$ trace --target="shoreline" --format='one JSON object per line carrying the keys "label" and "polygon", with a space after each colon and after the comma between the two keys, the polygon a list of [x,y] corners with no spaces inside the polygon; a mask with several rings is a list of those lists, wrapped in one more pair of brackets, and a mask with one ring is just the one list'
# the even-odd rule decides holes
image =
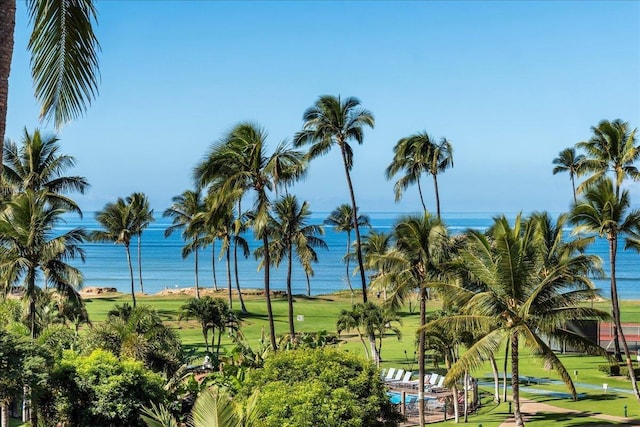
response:
{"label": "shoreline", "polygon": [[[160,291],[152,293],[146,293],[136,292],[136,296],[151,297],[157,296],[158,297],[175,295],[184,296],[195,296],[196,292],[195,287],[177,287],[175,288],[166,288]],[[102,296],[129,295],[129,292],[123,292],[113,287],[98,287],[92,286],[80,290],[79,293],[83,298]],[[207,295],[224,296],[228,296],[228,288],[219,287],[217,291],[208,286],[206,287],[200,287],[200,292],[201,296]],[[241,292],[243,296],[264,296],[264,290],[259,288],[242,288]],[[347,290],[339,290],[324,294],[311,295],[311,298],[329,295],[338,295],[350,292]],[[283,297],[287,295],[286,291],[276,290],[271,290],[272,297]],[[604,303],[610,301],[610,299],[600,296],[592,301],[596,303]],[[636,299],[632,299],[620,298],[620,301],[636,302],[640,303],[640,298]],[[232,296],[237,297],[238,292],[236,288],[232,289]],[[307,297],[307,295],[294,293],[294,296],[302,296]]]}

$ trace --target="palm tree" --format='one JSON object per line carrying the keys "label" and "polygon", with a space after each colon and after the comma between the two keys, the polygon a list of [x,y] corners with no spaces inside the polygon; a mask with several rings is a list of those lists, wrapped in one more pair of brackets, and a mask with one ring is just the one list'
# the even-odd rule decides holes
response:
{"label": "palm tree", "polygon": [[435,193],[438,217],[440,218],[440,210],[439,193],[437,181],[437,174],[453,166],[453,150],[451,145],[444,137],[438,144],[427,132],[421,132],[399,140],[394,147],[394,156],[392,161],[386,169],[385,174],[388,180],[392,179],[400,170],[406,173],[394,184],[395,197],[396,201],[400,200],[405,190],[412,184],[417,183],[420,200],[424,211],[427,211],[420,183],[420,179],[423,173],[431,174],[434,179]]}
{"label": "palm tree", "polygon": [[619,340],[622,341],[632,384],[636,396],[640,401],[640,395],[634,373],[632,361],[628,346],[622,330],[616,278],[616,264],[619,236],[629,233],[632,237],[637,232],[640,221],[640,209],[629,211],[630,205],[629,193],[625,189],[618,195],[614,189],[614,184],[610,178],[603,178],[586,190],[583,196],[573,208],[570,218],[571,222],[577,225],[575,232],[590,232],[606,238],[609,244],[610,283],[615,351],[616,360],[621,361],[621,354]]}
{"label": "palm tree", "polygon": [[40,289],[36,284],[39,274],[45,274],[46,281],[62,294],[75,298],[80,298],[77,292],[83,281],[82,275],[78,269],[66,263],[67,260],[78,259],[84,262],[84,253],[80,246],[84,242],[86,235],[83,229],[72,229],[61,234],[55,233],[55,228],[62,220],[61,216],[67,211],[47,203],[48,195],[45,191],[36,192],[27,190],[11,198],[5,209],[0,215],[0,280],[6,286],[12,286],[19,282],[28,305],[27,311],[32,339],[37,336],[36,319],[36,302]]}
{"label": "palm tree", "polygon": [[581,168],[583,173],[593,173],[578,188],[578,193],[598,181],[610,171],[615,175],[615,194],[617,198],[620,193],[620,187],[624,179],[630,178],[635,181],[640,180],[640,173],[634,164],[640,157],[640,144],[636,144],[635,134],[637,129],[631,130],[627,122],[618,119],[613,121],[603,120],[596,127],[592,127],[593,136],[587,141],[577,143],[576,146],[585,150],[586,155]]}
{"label": "palm tree", "polygon": [[[391,251],[384,257],[384,261],[391,269],[390,275],[392,279],[393,289],[392,294],[386,304],[394,310],[417,288],[420,292],[420,325],[424,326],[426,322],[426,304],[428,297],[428,289],[446,278],[446,271],[444,267],[449,260],[449,243],[447,227],[439,220],[427,213],[422,216],[404,217],[397,222],[394,228],[394,235],[396,243],[396,249]],[[425,361],[424,357],[425,353],[426,338],[423,328],[418,334],[419,396],[419,410],[421,425],[424,421],[424,402],[423,395],[424,391]]]}
{"label": "palm tree", "polygon": [[197,319],[200,324],[206,348],[206,353],[210,352],[208,333],[215,325],[220,323],[220,313],[215,303],[214,299],[209,296],[206,296],[202,298],[192,298],[182,305],[179,320],[193,318]]}
{"label": "palm tree", "polygon": [[346,232],[347,234],[346,252],[345,256],[346,270],[346,276],[347,284],[350,290],[352,299],[354,292],[351,285],[349,267],[350,258],[349,253],[350,253],[352,244],[351,239],[351,231],[355,229],[356,225],[359,227],[367,226],[371,228],[369,216],[361,214],[355,216],[355,223],[354,220],[354,214],[352,206],[348,204],[342,204],[332,211],[324,221],[324,224],[333,226],[334,230],[338,232]]}
{"label": "palm tree", "polygon": [[445,138],[441,138],[439,143],[435,144],[432,144],[428,159],[429,160],[428,173],[432,175],[433,179],[437,210],[437,216],[440,220],[441,216],[440,202],[437,176],[440,172],[444,172],[448,168],[453,166],[453,148],[450,142]]}
{"label": "palm tree", "polygon": [[372,288],[376,287],[378,290],[378,296],[382,293],[386,302],[387,297],[387,284],[383,277],[388,274],[388,268],[384,261],[384,257],[392,250],[393,241],[393,237],[391,233],[380,232],[373,230],[367,234],[363,240],[362,247],[365,267],[370,271],[374,271],[371,283]]}
{"label": "palm tree", "polygon": [[549,366],[555,369],[575,399],[576,393],[571,376],[545,340],[553,339],[570,344],[584,353],[601,355],[608,358],[605,350],[564,327],[571,320],[595,320],[607,318],[607,313],[582,306],[580,302],[593,298],[597,293],[586,275],[593,267],[594,257],[578,252],[569,245],[562,250],[563,255],[552,265],[545,254],[547,246],[540,232],[538,220],[524,221],[518,215],[512,227],[505,216],[494,218],[494,223],[486,234],[476,230],[467,231],[467,246],[462,253],[465,269],[482,287],[471,290],[452,284],[442,284],[436,285],[441,291],[460,302],[461,314],[438,319],[430,323],[425,329],[449,329],[468,332],[481,331],[483,336],[466,350],[448,372],[446,382],[450,384],[463,376],[465,372],[479,368],[488,356],[495,353],[503,343],[508,342],[511,352],[512,388],[516,425],[524,427],[519,398],[519,346],[520,340]]}
{"label": "palm tree", "polygon": [[[41,106],[41,118],[53,118],[56,128],[60,128],[66,122],[81,115],[96,96],[99,73],[97,54],[100,48],[93,30],[93,23],[96,19],[96,12],[92,0],[86,0],[79,2],[56,2],[37,0],[29,0],[27,4],[33,28],[28,46],[32,53],[31,61],[36,97]],[[16,0],[5,0],[0,3],[0,49],[0,170],[4,163],[2,157],[5,136],[9,77],[13,51],[16,13]]]}
{"label": "palm tree", "polygon": [[[300,205],[296,196],[292,195],[286,195],[278,200],[274,204],[269,226],[272,234],[271,246],[270,251],[273,255],[272,261],[275,266],[279,265],[286,256],[287,262],[287,273],[286,280],[288,307],[289,335],[291,340],[295,341],[295,333],[293,315],[292,274],[294,250],[300,260],[310,257],[309,252],[313,252],[315,247],[327,248],[326,242],[317,236],[325,234],[322,227],[317,225],[308,224],[308,220],[311,215],[308,203],[304,202]],[[264,251],[264,247],[256,253],[262,255]]]}
{"label": "palm tree", "polygon": [[165,233],[165,237],[169,237],[175,230],[182,229],[182,237],[186,243],[182,251],[182,255],[183,259],[187,257],[193,252],[194,256],[195,282],[196,298],[200,298],[199,282],[198,273],[199,255],[198,251],[201,245],[201,240],[204,229],[204,221],[198,214],[204,211],[205,206],[201,199],[201,194],[199,190],[186,190],[180,195],[172,198],[173,204],[163,212],[163,216],[173,218],[172,225],[166,228]]}
{"label": "palm tree", "polygon": [[[355,330],[364,348],[365,354],[367,358],[372,357],[374,363],[379,367],[382,344],[382,340],[387,332],[391,331],[400,339],[401,335],[400,330],[396,327],[391,325],[391,322],[400,322],[400,318],[393,312],[370,301],[366,303],[360,303],[353,305],[351,310],[341,310],[339,317],[336,324],[336,329],[338,334]],[[378,341],[377,346],[375,339],[370,345],[368,349],[364,339],[364,335],[377,337]]]}
{"label": "palm tree", "polygon": [[575,182],[575,177],[580,175],[582,171],[582,166],[585,156],[581,154],[577,156],[575,148],[570,147],[563,150],[559,153],[558,157],[553,160],[554,167],[553,172],[554,175],[561,172],[568,172],[571,181],[573,192],[574,203],[577,203],[576,189]]}
{"label": "palm tree", "polygon": [[59,140],[53,135],[43,135],[36,129],[32,135],[25,129],[20,146],[9,140],[4,147],[4,167],[3,172],[5,183],[19,192],[27,190],[36,191],[45,190],[47,195],[48,202],[81,214],[81,210],[74,201],[63,193],[77,191],[83,194],[89,186],[86,178],[78,176],[64,176],[63,174],[66,170],[75,166],[75,159],[71,156],[60,154]]}
{"label": "palm tree", "polygon": [[90,234],[90,240],[97,242],[111,242],[123,245],[126,254],[130,277],[132,301],[134,307],[136,306],[136,302],[133,271],[130,249],[131,238],[134,232],[134,221],[131,206],[123,198],[119,198],[116,202],[107,203],[101,211],[97,212],[95,217],[97,222],[102,226],[103,230],[92,231]]}
{"label": "palm tree", "polygon": [[141,293],[144,293],[142,274],[142,268],[141,239],[142,233],[155,219],[153,215],[153,209],[151,209],[149,200],[144,193],[136,192],[127,198],[126,202],[130,205],[133,218],[132,233],[137,236],[138,269],[140,289]]}
{"label": "palm tree", "polygon": [[294,145],[298,147],[307,144],[312,144],[307,155],[309,160],[324,155],[335,145],[339,148],[343,162],[351,202],[353,222],[356,238],[356,251],[362,284],[363,302],[367,302],[366,279],[361,250],[361,239],[357,217],[357,206],[350,173],[353,165],[353,151],[348,141],[354,141],[362,145],[364,136],[363,130],[364,126],[374,127],[375,121],[372,113],[360,106],[360,101],[354,97],[349,97],[343,100],[339,97],[324,95],[319,98],[314,105],[306,110],[303,115],[303,130],[297,133],[294,140]]}
{"label": "palm tree", "polygon": [[302,153],[291,149],[284,143],[279,144],[271,155],[266,154],[266,132],[253,123],[239,123],[218,143],[214,144],[205,160],[196,169],[195,173],[198,183],[212,183],[219,194],[232,200],[239,200],[247,189],[252,189],[255,194],[252,225],[256,237],[262,240],[264,249],[264,283],[271,345],[274,351],[277,347],[270,292],[270,275],[269,226],[268,228],[270,201],[268,192],[282,185],[293,182],[304,174],[306,165]]}

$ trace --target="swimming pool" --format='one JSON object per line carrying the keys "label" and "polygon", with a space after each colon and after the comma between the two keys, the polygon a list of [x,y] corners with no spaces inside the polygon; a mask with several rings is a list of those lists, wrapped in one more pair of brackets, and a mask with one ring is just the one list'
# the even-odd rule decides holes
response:
{"label": "swimming pool", "polygon": [[[392,404],[401,404],[401,398],[402,392],[388,391],[387,394]],[[405,405],[414,404],[418,401],[418,395],[414,394],[406,393],[405,396]],[[436,398],[432,396],[425,396],[424,399],[427,404],[433,406],[439,406]]]}

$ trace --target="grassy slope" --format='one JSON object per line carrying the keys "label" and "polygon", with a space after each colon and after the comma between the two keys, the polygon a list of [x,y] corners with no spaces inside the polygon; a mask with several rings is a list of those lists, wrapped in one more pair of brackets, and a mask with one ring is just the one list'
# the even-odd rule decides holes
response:
{"label": "grassy slope", "polygon": [[[523,390],[524,397],[546,402],[563,408],[622,416],[626,404],[629,417],[640,419],[640,405],[630,394],[612,393],[604,394],[601,389],[602,383],[608,383],[610,388],[630,388],[629,382],[621,378],[607,377],[596,368],[605,362],[599,358],[564,354],[561,358],[570,372],[578,371],[578,383],[594,384],[598,389],[577,386],[578,393],[586,393],[586,397],[574,402],[569,399],[562,399],[527,393]],[[295,297],[295,315],[304,315],[304,321],[296,321],[296,331],[314,332],[320,330],[335,332],[335,322],[341,309],[350,309],[350,298],[346,293],[311,298]],[[179,308],[188,297],[180,295],[166,296],[138,296],[138,304],[150,304],[158,310],[165,321],[177,329],[186,348],[193,348],[200,353],[204,351],[201,332],[196,321],[178,321]],[[385,338],[382,351],[383,366],[402,367],[406,369],[417,370],[414,358],[414,336],[418,321],[418,315],[405,310],[401,313],[402,321],[402,340],[391,337]],[[251,346],[257,349],[260,345],[261,336],[267,328],[266,306],[261,296],[248,296],[245,301],[250,314],[243,318],[242,331]],[[114,297],[98,297],[87,300],[87,305],[92,321],[102,322],[113,305],[131,301],[127,294]],[[508,407],[506,403],[497,406],[488,401],[478,415],[474,415],[469,421],[474,424],[482,423],[483,427],[496,426],[507,417]],[[543,419],[535,419],[526,424],[532,426],[548,425],[551,419],[556,426],[603,425],[601,420],[587,417],[576,419],[562,415],[547,414]],[[559,379],[555,373],[544,368],[540,361],[523,351],[521,370],[522,375],[540,378]],[[287,315],[287,303],[285,298],[274,298],[273,305],[277,334],[288,332]],[[640,303],[631,301],[622,301],[623,321],[637,321],[640,317]],[[344,335],[341,347],[350,352],[364,354],[362,345],[356,335]],[[566,392],[564,385],[542,384],[535,388]],[[488,376],[491,371],[488,365],[482,370],[474,374],[479,377]],[[607,301],[594,305],[608,312],[609,306]],[[438,300],[428,303],[428,309],[439,308]],[[240,310],[237,299],[234,303],[234,309]],[[228,346],[230,341],[223,339],[223,346]],[[503,359],[498,358],[498,365],[502,367]],[[227,299],[222,291],[218,296]],[[489,387],[484,387],[487,394],[491,391]],[[605,425],[616,425],[613,421]]]}

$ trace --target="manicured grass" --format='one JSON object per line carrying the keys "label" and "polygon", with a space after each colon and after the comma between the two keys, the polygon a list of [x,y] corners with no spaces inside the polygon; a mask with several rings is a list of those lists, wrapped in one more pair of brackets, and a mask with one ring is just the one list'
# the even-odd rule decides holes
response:
{"label": "manicured grass", "polygon": [[[598,366],[606,363],[603,359],[596,357],[567,354],[559,356],[571,374],[578,370],[576,385],[577,393],[585,393],[586,397],[574,402],[570,399],[560,398],[526,392],[527,387],[521,388],[523,397],[582,412],[599,413],[615,416],[624,416],[624,404],[629,417],[640,419],[640,406],[631,394],[609,392],[605,395],[601,385],[606,382],[610,388],[630,389],[629,381],[621,377],[609,377],[598,370]],[[304,320],[295,322],[296,331],[316,332],[322,329],[335,334],[335,324],[341,309],[351,309],[351,299],[347,293],[308,298],[296,295],[294,305],[295,315],[304,315]],[[148,304],[156,308],[165,321],[178,332],[186,348],[195,350],[197,357],[203,357],[204,347],[202,335],[197,321],[179,321],[180,306],[190,297],[183,295],[165,296],[138,296],[138,304]],[[402,336],[400,340],[391,335],[384,339],[382,350],[382,367],[392,366],[417,371],[415,356],[415,332],[419,323],[419,315],[404,308],[400,313]],[[267,339],[268,329],[266,307],[263,296],[257,295],[247,295],[245,302],[250,313],[242,318],[241,330],[251,348],[258,349]],[[497,426],[508,417],[508,403],[496,405],[490,399],[491,387],[484,386],[483,390],[488,397],[486,403],[477,414],[470,417],[470,424],[475,425],[481,424],[485,427]],[[545,426],[553,422],[555,426],[604,425],[602,420],[586,416],[578,419],[561,414],[545,414],[530,421],[527,426]],[[87,308],[94,323],[104,321],[107,313],[114,305],[130,301],[130,295],[112,296],[87,299]],[[522,376],[559,380],[558,375],[543,366],[541,361],[522,349],[520,369]],[[288,333],[287,308],[286,298],[278,297],[272,299],[277,334]],[[637,321],[640,317],[640,303],[631,301],[622,301],[621,305],[623,321]],[[346,351],[364,355],[362,343],[355,334],[344,334],[340,346]],[[544,382],[532,388],[561,392],[567,392],[565,385]],[[491,378],[491,367],[487,364],[472,375],[479,378]],[[428,302],[428,311],[441,308],[438,300]],[[605,311],[609,310],[609,302],[598,302],[593,305]],[[496,358],[501,371],[504,361],[504,351]],[[231,342],[227,337],[223,337],[223,349],[231,348]],[[239,312],[239,302],[234,300],[234,309]],[[226,299],[225,292],[213,296]],[[614,421],[605,425],[617,425]],[[432,364],[427,369],[432,370]]]}

